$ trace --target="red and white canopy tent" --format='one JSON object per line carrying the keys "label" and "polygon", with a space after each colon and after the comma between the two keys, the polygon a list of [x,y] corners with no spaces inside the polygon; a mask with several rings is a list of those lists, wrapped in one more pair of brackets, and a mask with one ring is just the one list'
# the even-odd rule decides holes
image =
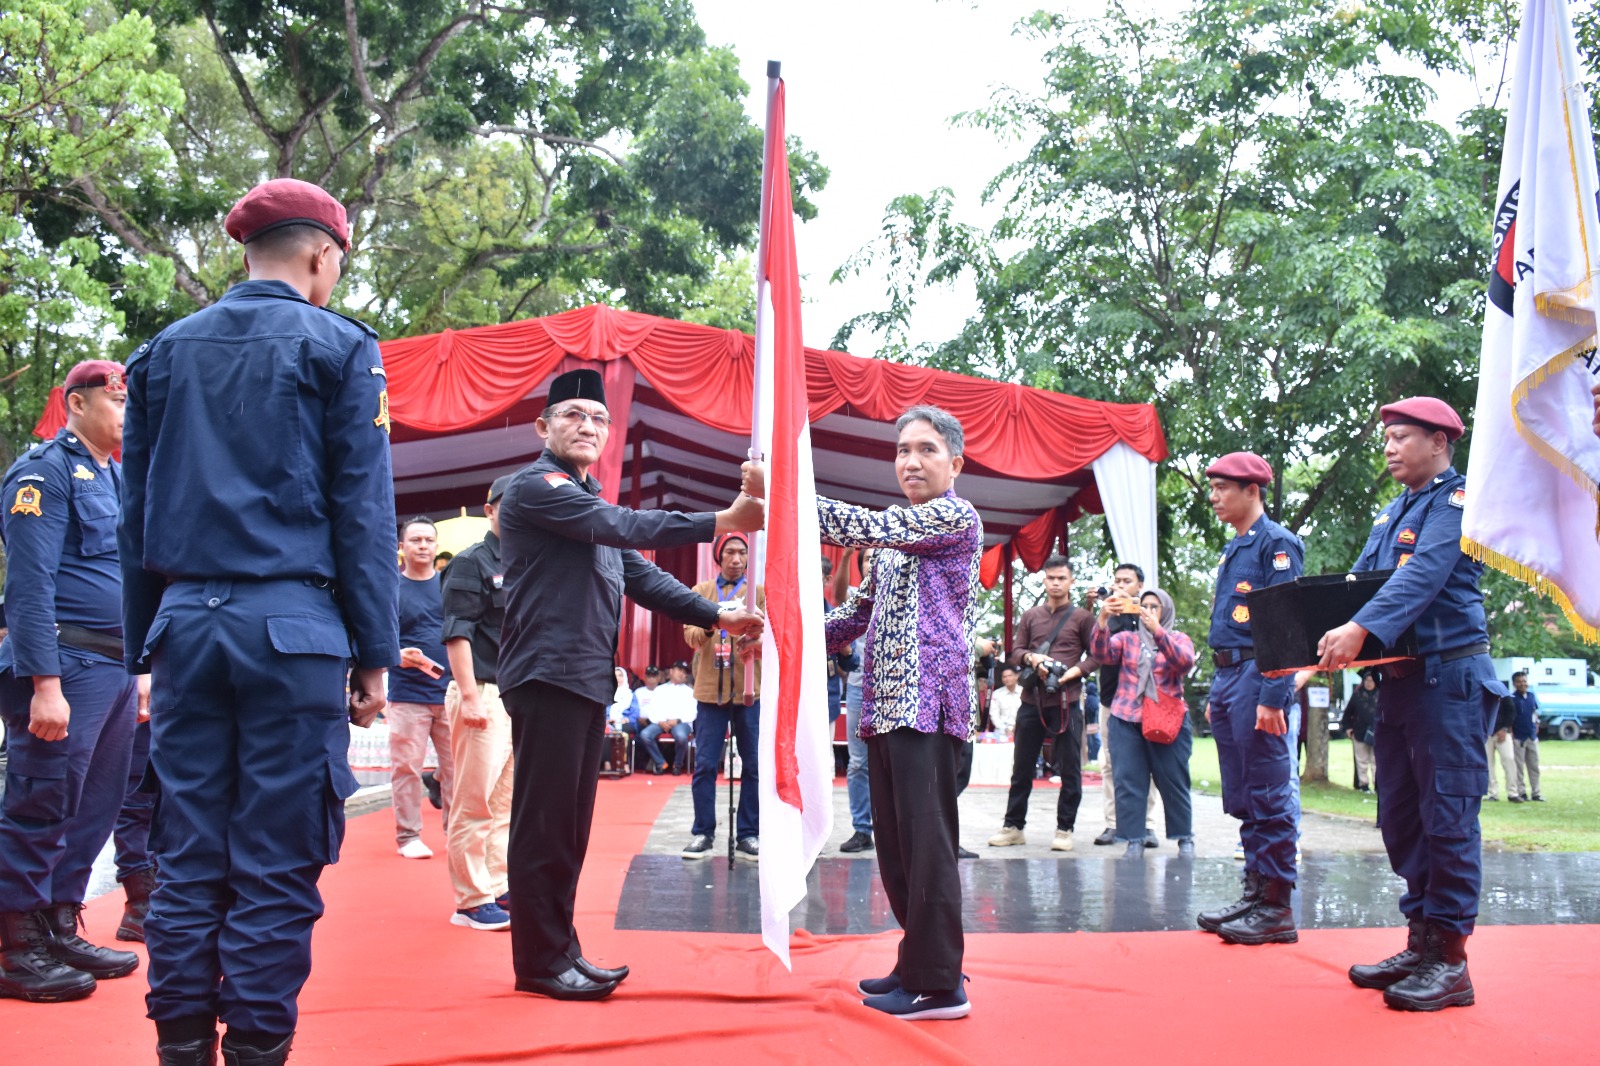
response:
{"label": "red and white canopy tent", "polygon": [[[397,509],[401,515],[478,513],[491,481],[532,461],[543,445],[532,425],[555,374],[585,363],[599,364],[616,427],[597,471],[607,498],[630,506],[705,510],[725,507],[736,491],[749,440],[754,345],[748,334],[593,305],[547,317],[388,341],[381,345],[388,378]],[[982,580],[992,588],[1013,557],[1036,569],[1066,536],[1067,524],[1085,512],[1105,513],[1120,558],[1140,563],[1153,583],[1156,563],[1155,464],[1168,454],[1154,406],[1097,402],[1042,390],[822,350],[807,349],[807,382],[818,493],[875,509],[904,502],[892,470],[895,419],[911,404],[934,403],[960,418],[966,433],[966,463],[957,490],[980,510],[987,536]],[[647,613],[634,610],[624,624],[623,660],[635,669],[688,652],[671,626],[652,638]],[[691,583],[709,564],[708,552],[689,550],[660,552],[660,565]],[[34,431],[48,439],[66,422],[59,388]]]}
{"label": "red and white canopy tent", "polygon": [[[397,506],[402,514],[451,512],[480,506],[493,479],[529,463],[542,446],[532,426],[553,375],[584,363],[599,364],[616,428],[596,472],[607,498],[630,506],[705,510],[725,507],[735,494],[749,439],[754,345],[748,334],[593,305],[543,318],[390,341],[381,345],[388,374]],[[892,475],[894,420],[913,403],[934,403],[960,418],[966,433],[966,462],[957,490],[982,513],[988,546],[982,578],[991,588],[1013,556],[1036,568],[1066,535],[1067,523],[1086,512],[1106,512],[1119,557],[1139,562],[1153,581],[1155,570],[1155,465],[1168,451],[1154,406],[1107,403],[830,351],[807,349],[807,375],[817,491],[836,499],[876,508],[905,502]],[[623,634],[624,661],[633,668],[678,656],[676,630],[649,639],[647,615],[631,612]],[[710,557],[691,551],[660,553],[659,563],[686,581],[695,581]]]}

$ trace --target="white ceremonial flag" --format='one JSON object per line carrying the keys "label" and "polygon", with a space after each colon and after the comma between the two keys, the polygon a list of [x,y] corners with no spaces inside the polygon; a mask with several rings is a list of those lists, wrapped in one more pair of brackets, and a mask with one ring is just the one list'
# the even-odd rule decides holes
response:
{"label": "white ceremonial flag", "polygon": [[768,114],[758,257],[753,427],[754,446],[767,461],[767,525],[751,564],[756,580],[765,585],[767,624],[763,634],[759,762],[760,828],[760,900],[763,942],[789,967],[790,911],[805,898],[807,876],[833,828],[833,750],[828,727],[820,537],[812,459],[793,209],[784,130],[784,87],[775,64],[769,64]]}
{"label": "white ceremonial flag", "polygon": [[1600,476],[1600,439],[1593,434],[1591,387],[1600,368],[1596,353],[1596,275],[1600,249],[1595,150],[1566,0],[1529,0],[1524,9],[1497,196],[1478,395],[1464,511],[1462,550],[1530,584],[1556,601],[1582,637],[1600,642],[1600,525],[1596,524]]}

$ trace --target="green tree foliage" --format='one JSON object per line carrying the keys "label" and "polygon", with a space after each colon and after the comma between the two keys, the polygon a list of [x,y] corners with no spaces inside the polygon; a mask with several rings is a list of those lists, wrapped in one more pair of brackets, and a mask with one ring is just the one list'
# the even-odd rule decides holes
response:
{"label": "green tree foliage", "polygon": [[[145,68],[154,51],[155,26],[143,15],[112,16],[86,0],[10,0],[0,15],[0,282],[0,438],[13,446],[27,437],[49,391],[71,365],[91,355],[125,324],[118,304],[153,305],[161,301],[173,282],[169,262],[123,262],[118,248],[81,229],[60,200],[110,172],[151,168],[167,160],[161,135],[169,111],[182,103],[182,91],[175,76]],[[0,446],[0,459],[9,462],[12,448]]]}
{"label": "green tree foliage", "polygon": [[[29,319],[54,366],[94,355],[122,356],[165,324],[213,301],[243,274],[239,250],[221,228],[230,204],[260,180],[288,175],[321,184],[347,205],[356,246],[337,301],[391,336],[504,321],[601,300],[636,310],[749,327],[752,285],[731,276],[755,242],[763,134],[743,111],[748,91],[729,52],[707,48],[688,0],[564,0],[536,7],[496,5],[477,0],[159,0],[143,15],[115,21],[91,0],[28,0],[7,5],[6,93],[21,94],[5,108],[3,134],[17,144],[30,135],[60,157],[49,167],[24,161],[30,180],[5,183],[30,205],[32,225],[4,231],[2,255],[60,264],[49,272],[52,306],[24,269],[5,272]],[[796,142],[789,152],[797,211],[807,219],[828,171]],[[51,50],[93,52],[96,78],[76,76],[72,63],[40,62],[19,27],[49,24]],[[3,431],[20,444],[39,410],[40,392]]]}
{"label": "green tree foliage", "polygon": [[[1344,570],[1356,557],[1377,511],[1398,489],[1382,467],[1377,408],[1398,396],[1427,393],[1470,411],[1475,399],[1490,204],[1498,171],[1503,116],[1492,105],[1476,109],[1449,128],[1428,118],[1436,76],[1462,73],[1474,61],[1466,45],[1504,46],[1505,3],[1425,0],[1330,4],[1316,0],[1200,0],[1172,20],[1136,17],[1116,3],[1100,18],[1036,14],[1022,29],[1051,41],[1045,96],[1003,93],[987,108],[958,118],[1029,144],[1028,155],[996,176],[987,193],[1004,207],[991,231],[961,224],[948,190],[900,197],[889,206],[882,234],[842,271],[884,270],[890,280],[886,307],[848,322],[834,343],[846,343],[855,329],[875,330],[898,356],[1101,399],[1156,403],[1173,449],[1159,490],[1165,574],[1190,609],[1199,608],[1225,532],[1210,513],[1202,470],[1215,455],[1244,448],[1263,454],[1278,473],[1268,509],[1307,541],[1307,572]],[[960,276],[975,284],[980,310],[954,339],[920,348],[906,343],[908,322],[922,295]]]}

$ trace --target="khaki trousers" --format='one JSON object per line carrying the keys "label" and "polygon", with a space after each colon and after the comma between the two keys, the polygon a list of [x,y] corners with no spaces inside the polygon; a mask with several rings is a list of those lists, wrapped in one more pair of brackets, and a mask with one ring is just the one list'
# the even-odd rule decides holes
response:
{"label": "khaki trousers", "polygon": [[450,683],[445,698],[445,709],[450,722],[450,744],[454,765],[453,793],[447,844],[447,863],[458,910],[467,910],[492,901],[508,891],[506,858],[509,833],[513,775],[511,722],[495,684],[480,684],[481,706],[490,721],[485,729],[470,728],[460,723],[460,692],[456,681]]}
{"label": "khaki trousers", "polygon": [[392,702],[386,706],[385,717],[388,723],[391,764],[392,804],[396,822],[396,842],[400,847],[419,838],[422,832],[423,768],[428,742],[431,736],[438,759],[437,778],[440,786],[442,805],[442,826],[447,833],[453,794],[453,755],[450,745],[449,722],[442,705]]}

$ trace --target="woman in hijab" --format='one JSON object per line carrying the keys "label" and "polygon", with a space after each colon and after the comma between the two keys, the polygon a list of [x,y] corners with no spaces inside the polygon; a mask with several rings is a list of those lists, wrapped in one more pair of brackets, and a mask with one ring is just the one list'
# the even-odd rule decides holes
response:
{"label": "woman in hijab", "polygon": [[[1120,665],[1118,688],[1101,718],[1105,742],[1114,746],[1117,839],[1127,843],[1126,857],[1141,857],[1144,851],[1145,815],[1152,780],[1163,798],[1167,838],[1177,840],[1180,856],[1194,855],[1189,765],[1193,739],[1186,712],[1175,739],[1165,744],[1146,738],[1142,726],[1147,701],[1154,705],[1163,696],[1183,702],[1183,679],[1196,660],[1190,637],[1171,628],[1176,610],[1169,594],[1154,588],[1142,592],[1136,608],[1126,596],[1112,596],[1102,602],[1090,643],[1089,655],[1102,665]],[[1136,609],[1139,617],[1138,628],[1113,634],[1107,630],[1110,615]]]}

